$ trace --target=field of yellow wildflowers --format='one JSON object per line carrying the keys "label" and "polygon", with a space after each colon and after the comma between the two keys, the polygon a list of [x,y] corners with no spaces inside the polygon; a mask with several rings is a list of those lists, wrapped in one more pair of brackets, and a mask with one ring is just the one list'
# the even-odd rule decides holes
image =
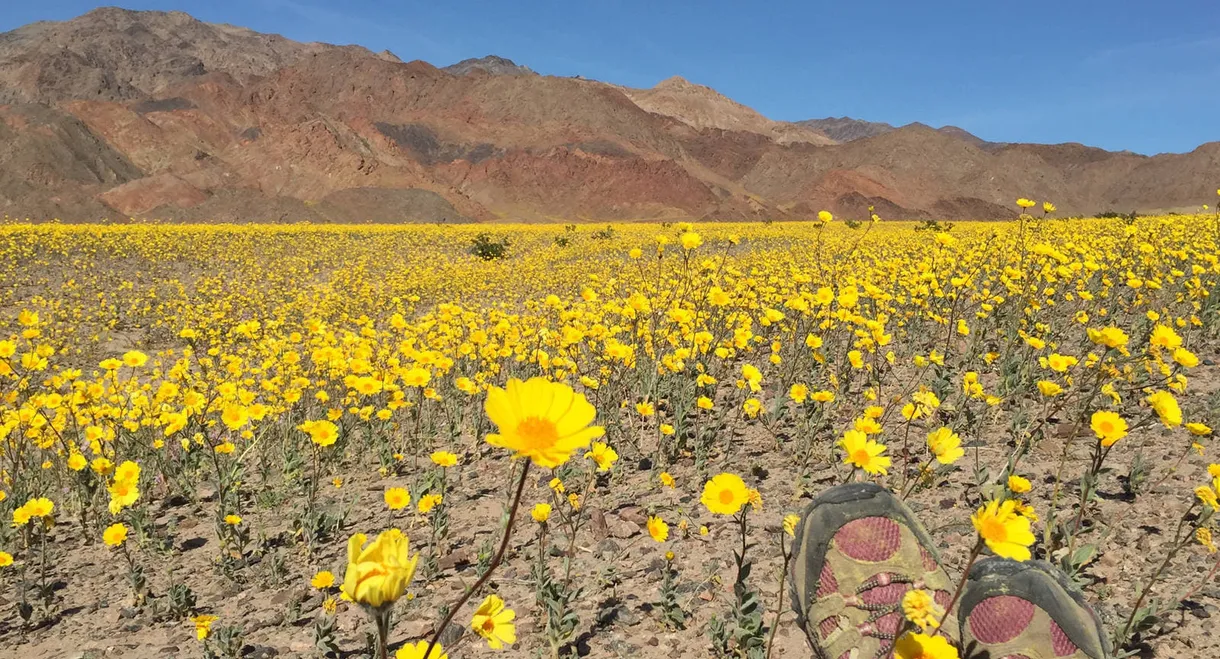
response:
{"label": "field of yellow wildflowers", "polygon": [[[927,525],[952,576],[982,552],[1051,561],[1071,576],[1098,610],[1116,649],[1154,656],[1203,656],[1217,648],[1217,553],[1212,537],[1220,474],[1212,430],[1220,420],[1220,216],[1207,215],[1061,221],[1027,216],[1014,223],[812,223],[531,227],[0,225],[0,647],[5,657],[395,656],[413,659],[474,656],[811,656],[782,588],[796,516],[813,495],[846,481],[875,481],[907,501]],[[475,243],[500,245],[502,253],[472,254]]]}

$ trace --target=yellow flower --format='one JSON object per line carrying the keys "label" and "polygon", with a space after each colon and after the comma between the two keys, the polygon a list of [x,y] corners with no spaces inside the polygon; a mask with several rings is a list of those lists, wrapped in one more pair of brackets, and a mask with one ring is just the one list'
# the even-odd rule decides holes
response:
{"label": "yellow flower", "polygon": [[562,482],[558,477],[553,477],[549,482],[547,486],[557,494],[565,494],[565,488]]}
{"label": "yellow flower", "polygon": [[122,355],[121,361],[128,367],[137,368],[143,366],[148,360],[148,356],[142,352],[134,350],[133,351],[129,351]]}
{"label": "yellow flower", "polygon": [[650,516],[647,521],[647,530],[652,539],[658,542],[664,542],[668,537],[669,528],[668,524],[659,517],[655,516]]}
{"label": "yellow flower", "polygon": [[872,475],[885,475],[891,463],[891,458],[880,455],[886,450],[886,446],[868,438],[864,433],[856,430],[848,430],[837,444],[845,452],[844,463],[853,465],[854,468],[859,468]]}
{"label": "yellow flower", "polygon": [[663,423],[659,425],[659,430],[661,434],[667,436],[671,436],[675,434],[675,429],[673,425]]}
{"label": "yellow flower", "polygon": [[229,514],[224,517],[225,523],[231,526],[235,526],[239,525],[243,522],[243,518],[241,516],[234,514]]}
{"label": "yellow flower", "polygon": [[796,383],[790,386],[788,395],[790,399],[797,403],[804,403],[808,395],[808,387],[805,385],[800,383]]}
{"label": "yellow flower", "polygon": [[1002,501],[993,500],[977,510],[971,517],[972,524],[985,543],[996,555],[1019,561],[1029,560],[1031,556],[1029,547],[1036,539],[1030,530],[1030,520],[1016,512],[1016,502],[1011,500]]}
{"label": "yellow flower", "polygon": [[1030,208],[1036,205],[1035,201],[1025,198],[1018,198],[1015,203],[1021,208]]}
{"label": "yellow flower", "polygon": [[735,515],[748,501],[749,497],[748,488],[740,477],[731,473],[721,473],[706,482],[702,493],[701,502],[711,513],[723,515]]}
{"label": "yellow flower", "polygon": [[585,457],[592,458],[597,465],[599,472],[604,472],[609,470],[618,459],[618,455],[613,448],[602,442],[594,442],[590,451],[586,452]]}
{"label": "yellow flower", "polygon": [[0,568],[5,567],[11,566],[13,563],[13,559],[12,555],[4,551],[0,551]]}
{"label": "yellow flower", "polygon": [[386,506],[391,510],[399,510],[410,505],[411,498],[408,489],[401,487],[391,487],[386,490],[383,496]]}
{"label": "yellow flower", "polygon": [[1172,357],[1175,362],[1185,368],[1193,368],[1199,364],[1199,358],[1192,352],[1185,348],[1177,348],[1172,352]]}
{"label": "yellow flower", "polygon": [[696,404],[699,409],[708,410],[712,410],[714,407],[714,402],[708,396],[702,396],[697,399]]}
{"label": "yellow flower", "polygon": [[1203,423],[1195,422],[1185,423],[1185,427],[1192,435],[1201,436],[1205,436],[1211,434],[1212,428]]}
{"label": "yellow flower", "polygon": [[511,645],[516,643],[515,627],[512,622],[515,617],[515,613],[512,609],[506,608],[504,601],[499,597],[493,594],[487,596],[480,605],[474,614],[471,623],[472,629],[486,640],[491,649],[500,649],[507,645]]}
{"label": "yellow flower", "polygon": [[1129,341],[1127,334],[1117,327],[1108,327],[1098,330],[1091,328],[1087,330],[1088,337],[1093,343],[1111,348],[1119,348],[1126,345]]}
{"label": "yellow flower", "polygon": [[534,520],[539,523],[544,523],[548,521],[552,511],[552,507],[546,503],[538,503],[531,509],[531,515]]}
{"label": "yellow flower", "polygon": [[785,533],[790,536],[794,537],[796,528],[800,521],[800,516],[796,514],[787,514],[782,521],[782,526]]}
{"label": "yellow flower", "polygon": [[959,659],[958,650],[941,635],[929,635],[913,632],[906,632],[896,640],[893,650],[893,659]]}
{"label": "yellow flower", "polygon": [[1007,486],[1009,490],[1015,494],[1022,494],[1028,492],[1033,488],[1029,480],[1016,474],[1009,476],[1007,480]]}
{"label": "yellow flower", "polygon": [[237,430],[246,425],[249,419],[249,412],[244,406],[233,404],[225,407],[221,418],[223,423],[231,430]]}
{"label": "yellow flower", "polygon": [[1128,426],[1125,420],[1115,412],[1099,410],[1093,413],[1091,417],[1090,426],[1103,446],[1108,447],[1125,437],[1127,433]]}
{"label": "yellow flower", "polygon": [[312,587],[320,590],[324,590],[332,587],[335,582],[335,577],[333,573],[329,571],[324,570],[316,573],[312,578],[310,582]]}
{"label": "yellow flower", "polygon": [[833,215],[828,211],[824,210],[820,210],[817,214],[818,220],[823,223],[829,223],[833,221]]}
{"label": "yellow flower", "polygon": [[402,596],[413,576],[418,556],[409,556],[409,539],[397,529],[390,529],[379,534],[377,538],[366,546],[367,536],[359,533],[352,536],[348,544],[348,562],[341,591],[349,600],[375,608],[394,602]]}
{"label": "yellow flower", "polygon": [[433,463],[444,468],[455,466],[458,460],[458,456],[453,453],[445,451],[436,451],[429,456]]}
{"label": "yellow flower", "polygon": [[127,527],[122,523],[115,523],[106,528],[103,533],[103,540],[106,545],[117,548],[121,546],[126,540],[128,533]]}
{"label": "yellow flower", "polygon": [[1042,395],[1049,397],[1057,396],[1063,391],[1062,387],[1058,384],[1052,381],[1045,380],[1037,381],[1037,387]]}
{"label": "yellow flower", "polygon": [[321,447],[327,447],[333,445],[337,439],[338,435],[338,426],[327,420],[321,420],[317,421],[307,421],[300,425],[300,429],[307,433],[310,437],[311,442]]}
{"label": "yellow flower", "polygon": [[14,525],[19,526],[24,526],[30,519],[47,517],[51,515],[54,509],[54,504],[50,499],[44,498],[32,498],[25,504],[14,511]]}
{"label": "yellow flower", "polygon": [[603,427],[590,425],[596,416],[596,410],[582,394],[578,394],[565,384],[551,382],[537,376],[525,382],[515,379],[509,381],[506,389],[491,387],[488,392],[485,408],[489,419],[498,426],[500,433],[487,435],[487,443],[515,451],[515,457],[527,457],[539,466],[550,470],[567,462],[573,452],[589,445],[592,440],[605,434]]}
{"label": "yellow flower", "polygon": [[1217,548],[1214,542],[1210,529],[1205,527],[1201,527],[1195,530],[1195,537],[1198,542],[1205,547],[1206,547],[1209,553],[1217,553]]}
{"label": "yellow flower", "polygon": [[675,486],[675,481],[672,475],[667,472],[662,472],[659,476],[659,480],[665,487],[674,488]]}
{"label": "yellow flower", "polygon": [[1057,210],[1056,206],[1052,203],[1048,201],[1044,201],[1042,205],[1043,209],[1045,213],[1051,213]]}
{"label": "yellow flower", "polygon": [[[439,642],[433,646],[431,652],[428,652],[429,640],[422,640],[415,643],[406,643],[397,650],[395,654],[395,659],[448,659],[448,655],[443,650],[442,646]],[[425,658],[426,651],[428,653]]]}
{"label": "yellow flower", "polygon": [[652,417],[655,413],[655,407],[650,403],[646,401],[635,404],[635,411],[643,417]]}
{"label": "yellow flower", "polygon": [[702,245],[702,239],[699,234],[691,231],[683,233],[680,237],[680,241],[684,249],[689,250],[695,249]]}
{"label": "yellow flower", "polygon": [[825,390],[820,390],[814,393],[809,397],[814,401],[820,403],[825,403],[834,402],[835,396],[833,392]]}
{"label": "yellow flower", "polygon": [[190,619],[195,629],[198,640],[203,640],[208,637],[212,625],[219,617],[212,615],[199,615]]}
{"label": "yellow flower", "polygon": [[1206,486],[1200,486],[1195,489],[1195,496],[1203,503],[1211,507],[1215,511],[1220,512],[1220,502],[1218,502],[1216,491],[1210,487]]}
{"label": "yellow flower", "polygon": [[1151,345],[1171,351],[1179,348],[1182,344],[1182,339],[1173,328],[1163,324],[1157,324],[1153,329],[1150,335],[1149,342]]}
{"label": "yellow flower", "polygon": [[927,439],[928,446],[938,462],[948,465],[954,463],[964,455],[964,450],[960,447],[961,443],[960,436],[952,431],[947,427],[942,427],[928,434]]}
{"label": "yellow flower", "polygon": [[418,509],[420,513],[427,514],[436,506],[440,504],[443,500],[442,495],[436,493],[423,496],[418,503]]}
{"label": "yellow flower", "polygon": [[743,412],[750,418],[756,417],[762,409],[762,402],[755,398],[748,398],[743,404]]}
{"label": "yellow flower", "polygon": [[907,591],[903,597],[901,604],[904,615],[909,621],[925,632],[939,627],[939,621],[944,612],[942,607],[936,604],[931,594],[926,591],[917,589]]}
{"label": "yellow flower", "polygon": [[1182,424],[1182,412],[1176,400],[1173,395],[1166,391],[1156,391],[1145,399],[1152,406],[1159,418],[1166,427],[1175,427]]}

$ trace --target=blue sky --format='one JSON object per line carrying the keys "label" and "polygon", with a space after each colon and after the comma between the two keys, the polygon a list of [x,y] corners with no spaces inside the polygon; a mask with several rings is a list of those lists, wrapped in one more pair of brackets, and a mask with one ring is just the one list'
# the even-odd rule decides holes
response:
{"label": "blue sky", "polygon": [[[898,124],[919,121],[933,125],[956,124],[989,141],[1077,142],[1146,153],[1189,151],[1205,141],[1220,140],[1220,3],[1215,0],[1025,0],[796,2],[571,0],[547,2],[520,0],[485,2],[386,0],[132,0],[121,5],[133,9],[180,9],[208,21],[232,23],[301,40],[357,44],[440,65],[487,54],[505,56],[545,74],[582,76],[644,88],[675,74],[709,86],[778,120],[844,115]],[[99,5],[82,0],[0,1],[0,32],[37,20],[65,20]]]}

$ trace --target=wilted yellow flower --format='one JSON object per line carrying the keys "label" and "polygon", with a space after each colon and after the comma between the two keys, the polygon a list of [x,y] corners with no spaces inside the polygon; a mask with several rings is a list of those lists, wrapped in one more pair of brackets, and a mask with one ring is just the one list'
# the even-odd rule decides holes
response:
{"label": "wilted yellow flower", "polygon": [[546,503],[539,503],[534,505],[531,511],[531,515],[534,520],[539,523],[544,523],[548,521],[552,511],[552,507]]}
{"label": "wilted yellow flower", "polygon": [[800,521],[800,516],[796,514],[787,514],[782,521],[782,526],[785,533],[790,536],[794,536],[796,528]]}
{"label": "wilted yellow flower", "polygon": [[216,615],[198,615],[190,619],[194,627],[198,640],[203,640],[207,638],[210,632],[212,624],[219,618]]}
{"label": "wilted yellow flower", "polygon": [[1008,477],[1007,482],[1008,489],[1015,494],[1022,494],[1028,492],[1033,488],[1029,480],[1018,475],[1013,474]]}

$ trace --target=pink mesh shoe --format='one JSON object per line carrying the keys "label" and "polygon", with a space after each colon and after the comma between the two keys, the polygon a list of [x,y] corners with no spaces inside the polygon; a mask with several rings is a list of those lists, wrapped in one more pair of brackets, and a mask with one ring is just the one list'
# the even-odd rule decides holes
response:
{"label": "pink mesh shoe", "polygon": [[[906,506],[886,490],[870,483],[853,483],[832,488],[815,499],[806,510],[796,531],[789,579],[793,605],[799,623],[819,659],[879,659],[891,657],[895,638],[908,627],[901,606],[902,598],[911,589],[927,590],[941,607],[948,605],[954,586],[940,567],[931,540]],[[956,618],[951,614],[944,624],[945,632],[958,630]]]}
{"label": "pink mesh shoe", "polygon": [[990,558],[979,562],[971,570],[959,607],[961,639],[964,657],[983,659],[1104,659],[1110,655],[1106,637],[1096,614],[1080,593],[1057,568],[1041,561],[1018,562],[1000,558]]}

